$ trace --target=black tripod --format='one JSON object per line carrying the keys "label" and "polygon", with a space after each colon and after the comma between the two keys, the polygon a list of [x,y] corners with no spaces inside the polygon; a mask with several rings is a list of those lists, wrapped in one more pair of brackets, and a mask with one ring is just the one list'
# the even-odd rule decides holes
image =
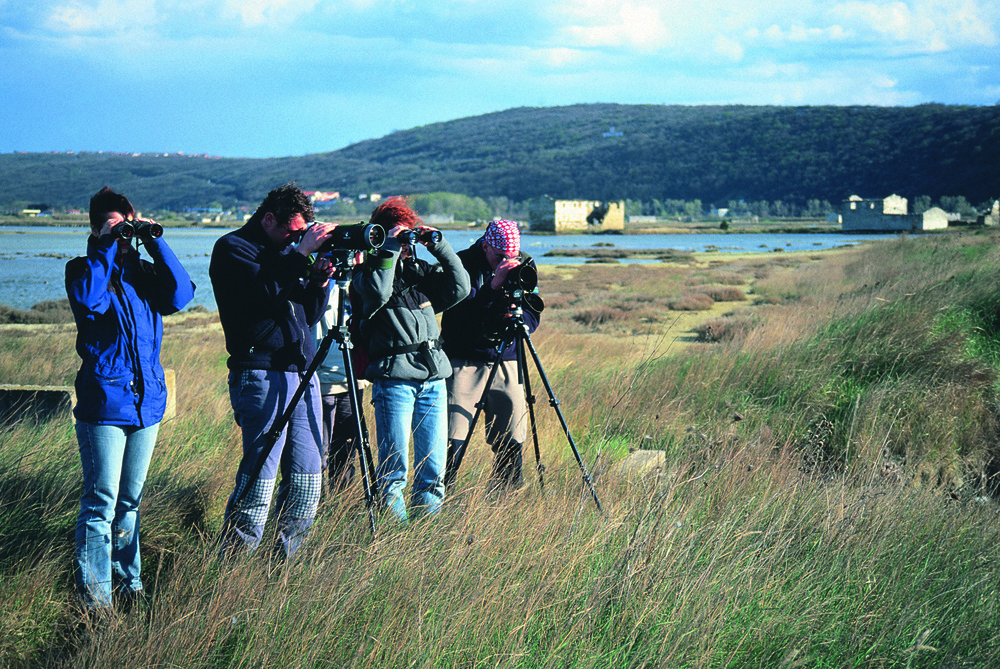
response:
{"label": "black tripod", "polygon": [[370,529],[375,534],[375,496],[374,484],[375,476],[368,433],[358,398],[359,394],[350,352],[353,347],[347,321],[350,280],[349,275],[350,269],[346,262],[338,264],[335,275],[336,288],[339,292],[337,324],[329,329],[284,411],[264,436],[268,443],[257,458],[247,483],[233,504],[233,508],[239,508],[246,494],[258,477],[263,466],[290,419],[312,377],[328,353],[334,340],[338,342],[343,355],[350,402],[354,418],[355,434]]}
{"label": "black tripod", "polygon": [[534,410],[535,398],[531,391],[530,381],[525,349],[529,350],[537,371],[549,398],[549,403],[555,411],[571,449],[581,471],[583,482],[591,494],[599,512],[603,515],[603,510],[591,477],[587,470],[554,394],[523,318],[523,312],[521,304],[515,304],[510,313],[509,324],[504,334],[504,338],[497,346],[497,352],[484,388],[476,407],[467,435],[460,448],[453,454],[452,476],[456,476],[475,429],[477,422],[485,407],[487,396],[503,361],[503,353],[511,344],[515,345],[518,382],[524,389],[540,487],[544,490],[544,475],[545,467],[541,464],[538,438]]}

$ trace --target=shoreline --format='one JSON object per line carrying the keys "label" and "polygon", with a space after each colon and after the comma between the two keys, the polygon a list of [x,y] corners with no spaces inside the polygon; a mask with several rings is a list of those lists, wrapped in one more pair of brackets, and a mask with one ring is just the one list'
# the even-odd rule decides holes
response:
{"label": "shoreline", "polygon": [[[726,228],[720,227],[722,220],[684,222],[640,223],[621,230],[567,230],[562,232],[534,231],[529,228],[522,230],[522,234],[537,236],[586,235],[600,238],[605,237],[640,235],[723,234],[836,234],[844,232],[838,224],[831,224],[818,220],[796,218],[798,219],[772,220],[752,224],[732,223]],[[51,220],[0,218],[0,233],[6,228],[15,227],[37,228],[40,232],[46,229],[88,228],[86,215],[77,217],[55,217]],[[244,224],[236,221],[209,224],[169,220],[159,221],[165,228],[181,230],[236,230]],[[456,222],[433,226],[443,231],[465,231],[486,230],[486,224],[475,224]],[[330,220],[342,224],[354,224],[356,219]]]}
{"label": "shoreline", "polygon": [[[824,257],[855,249],[857,245],[845,246],[826,249],[787,251],[782,249],[750,252],[725,252],[719,251],[686,253],[663,259],[658,263],[641,266],[653,269],[685,268],[692,272],[707,268],[756,260],[767,263],[779,260],[820,260]],[[179,329],[219,328],[218,310],[197,305],[164,317],[164,326]],[[583,268],[605,267],[611,269],[623,266],[615,259],[602,261],[573,264],[543,264],[538,266],[539,277],[573,274]],[[75,324],[71,319],[57,322],[37,323],[18,323],[0,322],[0,331],[11,332],[28,332],[46,329],[53,331],[75,331]],[[718,316],[717,311],[721,312],[733,307],[723,302],[718,302],[710,309],[702,311],[678,311],[675,315],[676,325],[681,325],[681,330],[689,330],[694,324]],[[0,303],[0,312],[15,311],[24,314],[31,314],[33,309],[22,309]],[[641,258],[650,252],[645,250],[632,255]]]}

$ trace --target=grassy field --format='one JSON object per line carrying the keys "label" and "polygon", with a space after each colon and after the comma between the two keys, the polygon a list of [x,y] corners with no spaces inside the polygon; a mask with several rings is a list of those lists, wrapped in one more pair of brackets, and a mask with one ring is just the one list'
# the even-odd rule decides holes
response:
{"label": "grassy field", "polygon": [[[214,545],[240,449],[228,402],[223,341],[214,314],[186,313],[168,319],[162,360],[178,374],[178,418],[163,424],[143,501],[143,574],[152,599],[139,610],[98,629],[84,625],[73,600],[70,567],[81,474],[70,422],[14,423],[0,434],[0,665],[60,667],[901,667],[1000,667],[1000,520],[996,501],[1000,351],[1000,234],[984,232],[907,238],[829,252],[717,258],[653,265],[585,265],[544,268],[539,284],[547,306],[533,339],[605,510],[599,514],[541,386],[534,378],[545,487],[539,488],[529,454],[525,489],[500,499],[485,494],[490,454],[475,441],[455,494],[437,518],[401,530],[383,523],[371,537],[359,488],[325,500],[307,545],[287,564],[271,563],[264,554],[234,565],[217,562]],[[72,381],[76,366],[71,325],[0,328],[0,380],[62,385]],[[642,474],[625,466],[638,450],[663,454],[660,468]]]}

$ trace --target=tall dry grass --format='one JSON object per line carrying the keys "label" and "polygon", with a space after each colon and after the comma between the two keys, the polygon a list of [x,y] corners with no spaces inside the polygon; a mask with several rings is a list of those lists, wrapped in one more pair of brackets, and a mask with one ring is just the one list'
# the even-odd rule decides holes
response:
{"label": "tall dry grass", "polygon": [[[71,426],[59,424],[9,426],[0,436],[0,498],[4,506],[0,577],[2,658],[11,666],[353,667],[357,666],[684,667],[981,667],[1000,663],[995,564],[1000,554],[996,505],[989,496],[996,436],[996,258],[993,235],[908,239],[839,253],[743,260],[713,267],[652,268],[586,267],[541,282],[559,296],[533,340],[606,512],[599,515],[540,381],[533,377],[545,487],[538,485],[532,446],[526,448],[525,488],[503,497],[488,494],[489,452],[478,435],[455,493],[438,518],[402,529],[382,521],[372,538],[358,487],[324,500],[308,543],[289,563],[273,562],[266,550],[243,562],[219,563],[213,545],[240,448],[226,397],[222,334],[208,317],[168,328],[163,362],[178,372],[178,418],[162,428],[143,506],[144,573],[153,599],[140,610],[95,630],[81,625],[71,597],[69,565],[80,473]],[[742,286],[750,298],[732,306],[747,326],[725,342],[680,346],[664,330],[672,319],[665,302],[689,285]],[[75,368],[71,336],[52,330],[0,350],[1,373],[24,366],[19,357],[44,350],[54,381]],[[660,473],[640,476],[622,464],[636,448],[664,452]],[[638,335],[629,304],[656,304],[658,328]],[[622,314],[601,323],[582,324],[574,315],[603,305]]]}

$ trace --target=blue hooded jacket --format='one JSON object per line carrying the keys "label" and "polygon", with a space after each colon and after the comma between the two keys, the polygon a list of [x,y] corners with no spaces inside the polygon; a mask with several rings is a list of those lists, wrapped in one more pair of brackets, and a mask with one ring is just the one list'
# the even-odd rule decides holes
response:
{"label": "blue hooded jacket", "polygon": [[152,263],[141,259],[138,252],[130,248],[124,254],[121,265],[116,265],[117,241],[111,234],[98,238],[89,237],[87,255],[70,260],[66,266],[66,288],[78,331],[76,348],[82,362],[75,381],[77,400],[74,413],[77,420],[97,424],[148,427],[161,421],[168,401],[163,369],[159,359],[163,332],[162,315],[178,312],[192,300],[195,287],[186,271],[162,238],[146,241],[144,247],[153,259]]}

